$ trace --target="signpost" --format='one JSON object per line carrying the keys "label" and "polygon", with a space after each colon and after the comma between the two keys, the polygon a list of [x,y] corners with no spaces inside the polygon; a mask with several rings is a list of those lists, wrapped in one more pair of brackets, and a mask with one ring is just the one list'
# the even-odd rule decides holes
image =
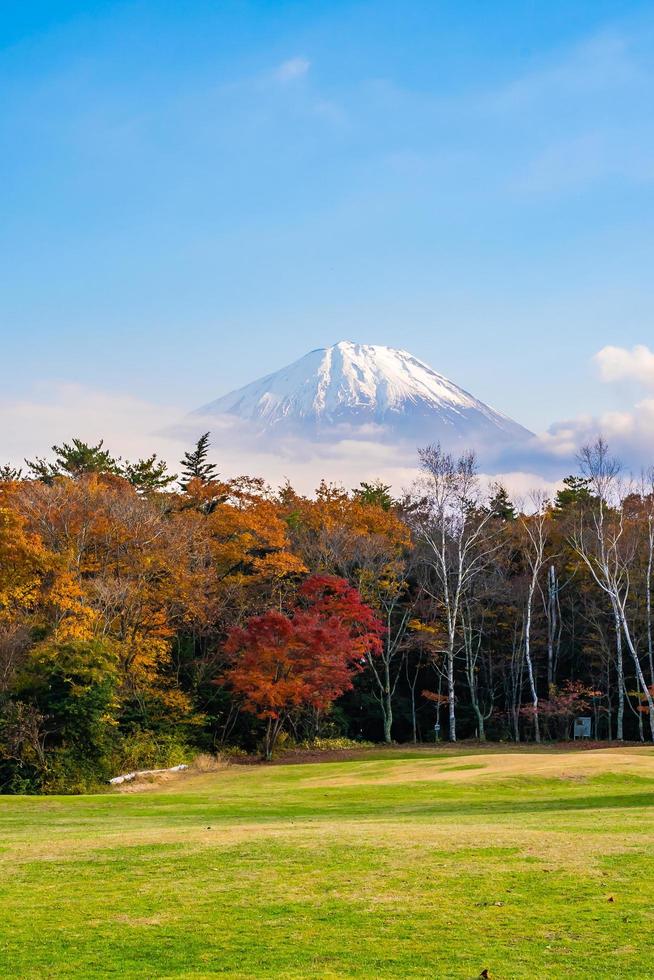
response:
{"label": "signpost", "polygon": [[591,718],[586,716],[575,718],[574,723],[574,739],[581,738],[591,738]]}

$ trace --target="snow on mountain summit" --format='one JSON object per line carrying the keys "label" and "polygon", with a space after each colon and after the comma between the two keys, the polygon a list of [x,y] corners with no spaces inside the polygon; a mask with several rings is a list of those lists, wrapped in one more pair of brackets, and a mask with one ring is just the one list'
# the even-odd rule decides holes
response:
{"label": "snow on mountain summit", "polygon": [[531,434],[516,422],[486,405],[406,351],[383,346],[359,344],[343,340],[333,346],[312,351],[288,366],[221,397],[200,409],[197,414],[234,416],[253,425],[257,431],[268,435],[290,432],[307,437],[320,438],[345,430],[374,425],[387,435],[455,445],[489,440],[505,442],[525,439]]}

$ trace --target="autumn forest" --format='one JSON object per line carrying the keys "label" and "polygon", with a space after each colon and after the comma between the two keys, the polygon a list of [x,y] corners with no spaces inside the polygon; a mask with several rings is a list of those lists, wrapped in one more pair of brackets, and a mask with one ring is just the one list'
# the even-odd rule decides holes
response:
{"label": "autumn forest", "polygon": [[515,502],[501,485],[481,482],[472,453],[454,457],[434,445],[419,451],[420,477],[398,498],[383,483],[363,483],[352,491],[323,481],[312,496],[302,496],[288,484],[274,490],[257,477],[224,478],[212,457],[207,433],[172,472],[156,456],[126,464],[103,447],[76,441],[53,448],[53,456],[0,470],[0,788],[5,793],[74,792],[93,789],[121,771],[179,763],[199,752],[268,759],[286,747],[339,743],[334,740],[413,742],[463,739],[529,741],[569,739],[576,716],[589,715],[596,740],[652,740],[654,731],[654,671],[651,594],[654,547],[654,489],[651,476],[628,477],[601,440],[579,453],[578,472],[566,478],[554,498],[539,492]]}

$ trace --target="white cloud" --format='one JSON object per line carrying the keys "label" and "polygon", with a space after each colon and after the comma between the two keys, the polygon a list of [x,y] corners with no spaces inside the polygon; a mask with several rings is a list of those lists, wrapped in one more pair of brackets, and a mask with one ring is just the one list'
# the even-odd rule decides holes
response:
{"label": "white cloud", "polygon": [[21,399],[0,401],[0,463],[8,462],[21,466],[25,457],[49,456],[51,446],[76,437],[93,443],[103,439],[109,452],[131,459],[157,452],[172,463],[179,459],[178,446],[165,436],[152,436],[155,431],[179,418],[179,407],[156,405],[129,395],[95,390],[76,384],[43,385]]}
{"label": "white cloud", "polygon": [[[231,477],[244,473],[263,476],[271,485],[277,486],[289,479],[300,492],[312,493],[323,478],[352,489],[363,480],[381,479],[399,493],[410,485],[418,474],[417,453],[410,445],[399,446],[382,441],[378,427],[366,426],[357,431],[347,426],[328,442],[313,443],[306,439],[291,437],[265,444],[240,420],[225,416],[184,416],[184,409],[173,405],[157,405],[129,395],[96,390],[77,384],[58,384],[39,387],[21,399],[0,401],[0,461],[22,466],[24,458],[51,457],[51,446],[77,437],[89,442],[103,441],[112,454],[133,460],[155,452],[167,461],[172,472],[179,472],[179,459],[203,431],[211,430],[211,455],[223,476]],[[513,494],[525,493],[533,487],[554,485],[533,472],[522,473],[516,470],[481,477],[485,483],[500,478]]]}
{"label": "white cloud", "polygon": [[211,430],[212,456],[223,476],[231,477],[244,473],[262,476],[275,487],[288,479],[302,492],[311,493],[323,478],[352,487],[364,480],[383,478],[399,490],[415,477],[415,455],[379,442],[374,427],[353,435],[347,431],[325,445],[292,438],[263,445],[242,421],[225,416],[184,416],[184,409],[178,406],[153,404],[130,395],[97,390],[71,383],[38,387],[21,399],[0,400],[0,462],[24,467],[24,458],[52,457],[51,447],[76,437],[94,443],[103,438],[107,449],[114,455],[133,460],[155,453],[167,461],[172,472],[179,472],[179,459],[203,431]]}
{"label": "white cloud", "polygon": [[601,435],[608,443],[612,453],[622,461],[626,468],[637,472],[654,464],[654,398],[647,398],[636,403],[631,410],[623,411],[611,411],[596,415],[584,415],[554,423],[532,446],[530,456],[533,468],[550,476],[554,473],[571,472],[576,468],[576,455],[581,447],[593,442]]}
{"label": "white cloud", "polygon": [[[354,488],[360,481],[381,478],[399,492],[410,485],[417,474],[417,451],[408,442],[400,445],[389,442],[376,426],[335,430],[329,440],[315,442],[293,436],[263,441],[243,421],[226,416],[186,416],[179,406],[154,404],[127,394],[94,390],[75,383],[40,387],[21,399],[0,400],[0,461],[22,466],[24,457],[49,456],[51,445],[77,437],[93,443],[101,438],[112,453],[132,460],[156,451],[176,473],[182,453],[206,430],[211,430],[212,456],[223,476],[232,477],[244,473],[263,476],[274,487],[289,478],[299,491],[311,494],[322,478]],[[484,481],[501,480],[517,498],[538,487],[552,494],[561,478],[576,469],[576,452],[601,434],[607,440],[613,453],[635,472],[654,463],[654,396],[639,400],[630,410],[584,415],[553,423],[547,432],[518,447],[481,461]],[[594,356],[603,382],[630,380],[654,387],[654,354],[644,344],[633,348],[605,347]]]}
{"label": "white cloud", "polygon": [[634,381],[647,387],[654,387],[654,353],[646,345],[636,345],[630,350],[626,348],[614,346],[607,346],[603,348],[592,358],[598,367],[601,380],[605,382],[628,381]]}
{"label": "white cloud", "polygon": [[310,61],[304,57],[296,56],[281,63],[274,71],[274,76],[276,80],[286,83],[302,77],[306,75],[310,68]]}
{"label": "white cloud", "polygon": [[[592,442],[600,435],[608,442],[611,450],[628,468],[635,472],[654,464],[654,397],[647,397],[637,401],[631,408],[594,414],[590,413],[555,422],[531,444],[528,456],[518,462],[523,463],[530,455],[535,470],[549,475],[564,468],[575,469],[576,455],[582,446]],[[654,354],[646,345],[637,345],[630,349],[608,345],[596,353],[593,358],[602,383],[630,382],[654,389]]]}
{"label": "white cloud", "polygon": [[243,421],[225,416],[191,417],[186,419],[183,425],[187,432],[185,444],[191,443],[199,432],[211,430],[213,451],[222,473],[229,476],[245,473],[263,476],[273,487],[288,480],[302,493],[312,493],[323,479],[352,488],[364,480],[382,479],[399,492],[417,476],[417,453],[410,449],[391,445],[381,440],[378,427],[364,426],[354,432],[351,427],[343,427],[343,431],[335,430],[332,439],[314,442],[308,439],[292,435],[262,438]]}

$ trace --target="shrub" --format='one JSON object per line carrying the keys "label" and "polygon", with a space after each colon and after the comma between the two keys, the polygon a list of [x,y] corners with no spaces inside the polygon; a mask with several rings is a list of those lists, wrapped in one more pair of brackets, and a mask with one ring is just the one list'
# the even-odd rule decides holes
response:
{"label": "shrub", "polygon": [[187,742],[174,735],[140,730],[123,737],[111,757],[111,776],[142,769],[169,768],[189,761],[192,751]]}
{"label": "shrub", "polygon": [[318,737],[313,739],[300,742],[297,747],[304,750],[309,750],[319,752],[326,752],[362,748],[360,747],[369,748],[375,747],[373,742],[362,740],[354,740],[344,736],[324,738]]}
{"label": "shrub", "polygon": [[190,769],[195,772],[204,773],[217,771],[223,767],[226,763],[218,756],[207,753],[201,752],[194,757],[189,765]]}

